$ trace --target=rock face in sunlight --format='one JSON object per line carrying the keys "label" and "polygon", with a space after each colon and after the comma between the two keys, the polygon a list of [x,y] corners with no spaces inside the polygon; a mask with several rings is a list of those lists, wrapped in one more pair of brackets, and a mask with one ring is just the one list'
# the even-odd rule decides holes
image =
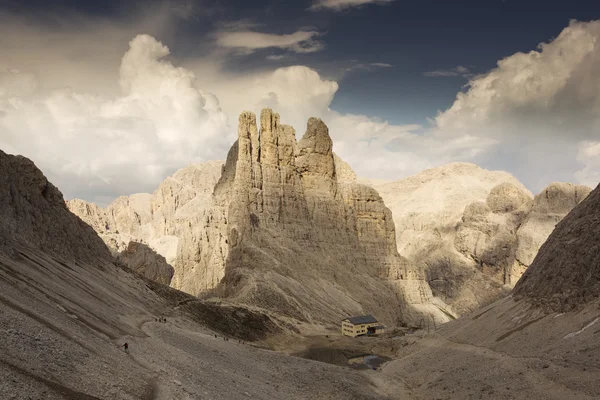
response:
{"label": "rock face in sunlight", "polygon": [[[332,143],[327,127],[318,119],[309,119],[305,136],[298,143],[291,127],[281,124],[276,114],[266,111],[259,120],[260,130],[252,114],[241,115],[237,141],[231,149],[226,166],[221,162],[208,162],[183,168],[165,180],[153,194],[138,194],[121,197],[104,209],[80,200],[68,201],[69,208],[95,229],[116,256],[133,241],[147,246],[165,258],[175,269],[171,285],[195,295],[216,290],[218,294],[285,312],[303,319],[313,318],[301,310],[314,309],[316,315],[332,319],[340,313],[375,312],[366,293],[375,289],[355,287],[345,275],[354,267],[372,277],[394,277],[385,284],[402,301],[403,317],[388,314],[385,318],[412,321],[410,313],[433,302],[455,314],[462,314],[505,295],[525,271],[556,224],[590,192],[590,187],[565,183],[553,183],[535,197],[515,178],[506,172],[485,170],[473,164],[455,163],[432,169],[399,181],[372,185],[375,190],[358,184],[355,172],[332,151]],[[169,271],[163,268],[160,275],[152,271],[151,276],[167,283]],[[393,238],[402,257],[391,256],[389,248]],[[297,277],[315,269],[310,284]],[[314,285],[320,285],[328,293],[314,296]],[[340,308],[324,307],[335,298],[340,301]],[[443,321],[439,309],[434,305],[433,314]],[[379,193],[394,215],[382,204]],[[158,259],[148,265],[163,265]],[[139,265],[130,265],[140,272]],[[395,238],[388,237],[395,230]]]}
{"label": "rock face in sunlight", "polygon": [[[221,174],[223,162],[211,161],[182,168],[172,176],[167,178],[153,194],[138,194],[120,197],[105,208],[77,199],[67,201],[67,207],[92,227],[105,242],[115,256],[127,250],[130,242],[136,242],[146,245],[166,259],[167,263],[172,265],[176,261],[178,241],[184,229],[188,229],[195,215],[200,212],[210,201],[213,189]],[[150,264],[159,265],[163,263],[159,257]],[[168,274],[161,274],[162,283]],[[136,271],[137,265],[129,266]],[[149,255],[144,251],[145,257]]]}
{"label": "rock face in sunlight", "polygon": [[[221,178],[215,188],[212,205],[192,224],[192,229],[181,238],[173,286],[195,295],[211,289],[219,295],[243,303],[255,305],[306,321],[338,321],[340,316],[371,313],[389,324],[400,322],[416,323],[428,313],[439,322],[449,319],[440,309],[446,306],[441,302],[433,304],[434,299],[422,275],[397,254],[392,216],[376,191],[369,187],[352,183],[353,174],[347,165],[336,163],[327,127],[321,120],[312,118],[308,121],[306,135],[297,143],[292,127],[280,123],[279,115],[264,109],[260,118],[260,134],[254,114],[244,113],[239,117],[238,139],[230,151]],[[340,172],[343,178],[338,180],[338,165],[343,168]]]}
{"label": "rock face in sunlight", "polygon": [[494,300],[507,293],[531,263],[538,250],[559,221],[592,190],[585,186],[562,183],[553,183],[534,198],[528,190],[508,173],[485,170],[473,164],[454,163],[425,171],[417,175],[394,182],[374,185],[392,211],[396,227],[398,248],[400,253],[425,271],[429,283],[434,293],[460,313],[466,312]]}

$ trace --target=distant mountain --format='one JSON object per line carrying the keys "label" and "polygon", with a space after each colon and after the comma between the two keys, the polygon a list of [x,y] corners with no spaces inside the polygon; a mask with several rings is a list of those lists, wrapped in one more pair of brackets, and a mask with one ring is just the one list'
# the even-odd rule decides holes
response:
{"label": "distant mountain", "polygon": [[[600,382],[597,378],[600,365],[600,313],[600,185],[559,222],[542,246],[527,270],[516,284],[511,295],[442,326],[438,331],[419,340],[413,337],[405,339],[412,346],[400,347],[395,359],[385,365],[383,371],[385,376],[411,383],[411,395],[415,398],[457,398],[540,399],[597,399],[600,392]],[[543,215],[560,214],[566,205],[571,206],[573,201],[573,186],[559,184],[537,195],[532,208]]]}
{"label": "distant mountain", "polygon": [[[426,299],[430,290],[450,314],[462,314],[507,294],[534,258],[539,248],[560,220],[590,192],[591,188],[565,183],[551,184],[535,198],[516,178],[506,172],[486,170],[469,163],[453,163],[393,182],[369,182],[392,212],[398,251],[413,273],[427,281]],[[68,207],[95,229],[116,255],[124,251],[132,241],[145,244],[164,257],[175,269],[174,275],[168,266],[162,269],[160,281],[164,283],[173,276],[173,286],[196,295],[218,287],[225,274],[225,265],[229,256],[229,243],[223,244],[215,254],[215,241],[229,240],[229,231],[212,232],[216,223],[231,212],[241,189],[230,190],[228,186],[236,186],[221,160],[184,167],[165,180],[153,194],[137,194],[118,198],[105,209],[79,200],[68,201]],[[347,211],[338,210],[336,215],[330,210],[319,217],[307,208],[321,202],[343,203],[352,209],[358,206],[342,194],[351,187],[361,192],[352,196],[377,197],[376,193],[369,194],[350,166],[334,154],[318,160],[334,167],[335,176],[325,175],[321,166],[307,166],[302,152],[306,153],[291,132],[279,133],[280,126],[277,120],[277,127],[261,126],[261,136],[255,126],[257,138],[251,139],[249,152],[254,152],[252,186],[242,190],[251,192],[240,196],[263,198],[259,211],[265,209],[265,201],[271,202],[278,213],[300,213],[291,219],[299,228],[309,217],[314,219],[311,225],[326,223],[336,227],[336,219],[348,221]],[[269,151],[277,152],[277,164],[262,166]],[[289,176],[264,176],[263,169],[273,174],[287,168]],[[328,238],[312,234],[314,241],[326,241],[340,234],[335,230]],[[230,155],[229,168],[237,168],[237,160]],[[309,189],[315,185],[318,189],[314,197]],[[270,215],[270,220],[282,222],[285,218],[276,219]],[[417,302],[429,302],[418,297]],[[270,190],[283,198],[274,197]],[[329,205],[334,209],[341,205]]]}
{"label": "distant mountain", "polygon": [[531,263],[539,248],[560,220],[591,191],[589,187],[564,183],[553,183],[535,197],[515,178],[506,172],[485,170],[473,164],[463,163],[453,163],[444,166],[424,171],[414,176],[393,182],[373,184],[391,210],[394,217],[399,252],[410,261],[423,269],[434,294],[452,306],[459,313],[464,313],[505,295]]}
{"label": "distant mountain", "polygon": [[221,174],[223,163],[219,160],[187,166],[166,179],[153,194],[137,194],[119,197],[105,209],[77,198],[66,202],[69,209],[92,227],[110,248],[112,253],[132,269],[160,283],[169,284],[174,274],[172,264],[176,261],[179,238],[184,230],[189,228],[191,221],[210,201],[213,189]]}
{"label": "distant mountain", "polygon": [[67,201],[68,208],[94,228],[115,254],[124,250],[132,240],[147,244],[164,257],[169,264],[176,260],[179,237],[186,224],[209,203],[214,187],[221,175],[224,161],[211,161],[203,163],[191,165],[181,169],[163,182],[153,194],[137,194],[119,197],[104,209],[94,204],[78,199]]}

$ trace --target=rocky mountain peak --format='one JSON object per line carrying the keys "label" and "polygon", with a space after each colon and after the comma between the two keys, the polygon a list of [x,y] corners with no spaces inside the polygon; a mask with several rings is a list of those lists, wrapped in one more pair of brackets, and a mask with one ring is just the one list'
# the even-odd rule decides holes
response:
{"label": "rocky mountain peak", "polygon": [[588,196],[592,189],[588,186],[562,182],[553,182],[545,188],[535,197],[532,209],[533,212],[553,214],[565,214],[572,210],[579,203]]}
{"label": "rocky mountain peak", "polygon": [[328,128],[322,120],[317,118],[310,118],[307,124],[307,128],[306,132],[298,144],[296,163],[299,172],[303,177],[312,175],[335,179],[335,171],[333,151],[333,143],[330,137]]}
{"label": "rocky mountain peak", "polygon": [[[253,114],[246,112],[239,117],[238,139],[230,151],[211,204],[179,241],[178,259],[172,285],[194,295],[211,290],[229,299],[258,306],[299,319],[336,321],[341,315],[368,312],[377,313],[382,320],[394,323],[400,320],[415,322],[426,313],[440,322],[449,318],[432,301],[432,294],[420,273],[405,262],[396,251],[394,227],[391,214],[375,190],[354,183],[351,169],[341,159],[336,163],[328,128],[320,119],[312,118],[308,121],[306,133],[297,144],[293,128],[280,123],[279,115],[266,108],[260,115],[260,133]],[[345,175],[343,184],[337,181],[336,167]]]}

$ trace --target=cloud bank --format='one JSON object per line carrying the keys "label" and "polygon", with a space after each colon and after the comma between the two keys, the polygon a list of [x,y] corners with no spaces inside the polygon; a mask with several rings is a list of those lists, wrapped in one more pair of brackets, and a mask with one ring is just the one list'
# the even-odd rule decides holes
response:
{"label": "cloud bank", "polygon": [[[572,22],[556,39],[527,54],[517,53],[498,62],[497,68],[472,78],[465,92],[458,93],[453,105],[433,118],[430,126],[411,125],[399,126],[370,116],[337,112],[329,108],[341,84],[322,76],[314,69],[300,65],[242,73],[225,72],[210,54],[183,64],[169,55],[169,48],[150,35],[136,35],[117,57],[115,47],[91,40],[83,41],[89,48],[63,40],[42,54],[52,63],[54,59],[62,70],[35,69],[38,64],[21,58],[22,53],[0,45],[3,57],[0,61],[0,149],[12,153],[23,154],[33,159],[64,192],[67,198],[76,197],[104,203],[119,195],[152,191],[168,174],[192,162],[224,158],[235,138],[237,115],[245,109],[260,113],[261,107],[270,107],[280,113],[283,122],[294,126],[300,139],[310,116],[322,117],[329,126],[335,149],[363,178],[398,179],[450,161],[471,161],[487,168],[503,169],[514,173],[535,192],[554,180],[576,181],[595,186],[600,179],[600,44],[600,22]],[[87,69],[67,58],[68,53],[85,51],[96,65]],[[388,65],[375,63],[362,65],[383,69]],[[69,74],[76,84],[69,89]],[[99,51],[105,52],[104,59],[96,58]],[[278,46],[294,46],[289,41]]]}
{"label": "cloud bank", "polygon": [[[472,136],[497,140],[498,144],[491,151],[498,151],[503,158],[509,151],[514,159],[504,165],[521,177],[532,176],[527,170],[533,168],[539,171],[546,170],[548,174],[529,179],[530,186],[539,187],[552,175],[565,179],[579,178],[583,183],[594,184],[598,181],[590,171],[596,170],[598,154],[593,150],[600,135],[600,32],[600,21],[588,22],[572,22],[552,42],[540,44],[538,50],[527,53],[518,53],[499,61],[497,68],[470,80],[466,93],[459,93],[453,105],[435,118],[435,135],[442,137]],[[574,174],[581,167],[581,171]]]}

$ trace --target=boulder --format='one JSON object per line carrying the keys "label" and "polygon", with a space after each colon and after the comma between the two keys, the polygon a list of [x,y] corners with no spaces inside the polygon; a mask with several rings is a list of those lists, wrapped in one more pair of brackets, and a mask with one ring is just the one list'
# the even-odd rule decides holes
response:
{"label": "boulder", "polygon": [[117,255],[117,260],[125,264],[128,268],[149,279],[165,285],[169,285],[174,274],[174,268],[167,263],[164,257],[157,253],[146,245],[133,241],[128,244],[127,248]]}

